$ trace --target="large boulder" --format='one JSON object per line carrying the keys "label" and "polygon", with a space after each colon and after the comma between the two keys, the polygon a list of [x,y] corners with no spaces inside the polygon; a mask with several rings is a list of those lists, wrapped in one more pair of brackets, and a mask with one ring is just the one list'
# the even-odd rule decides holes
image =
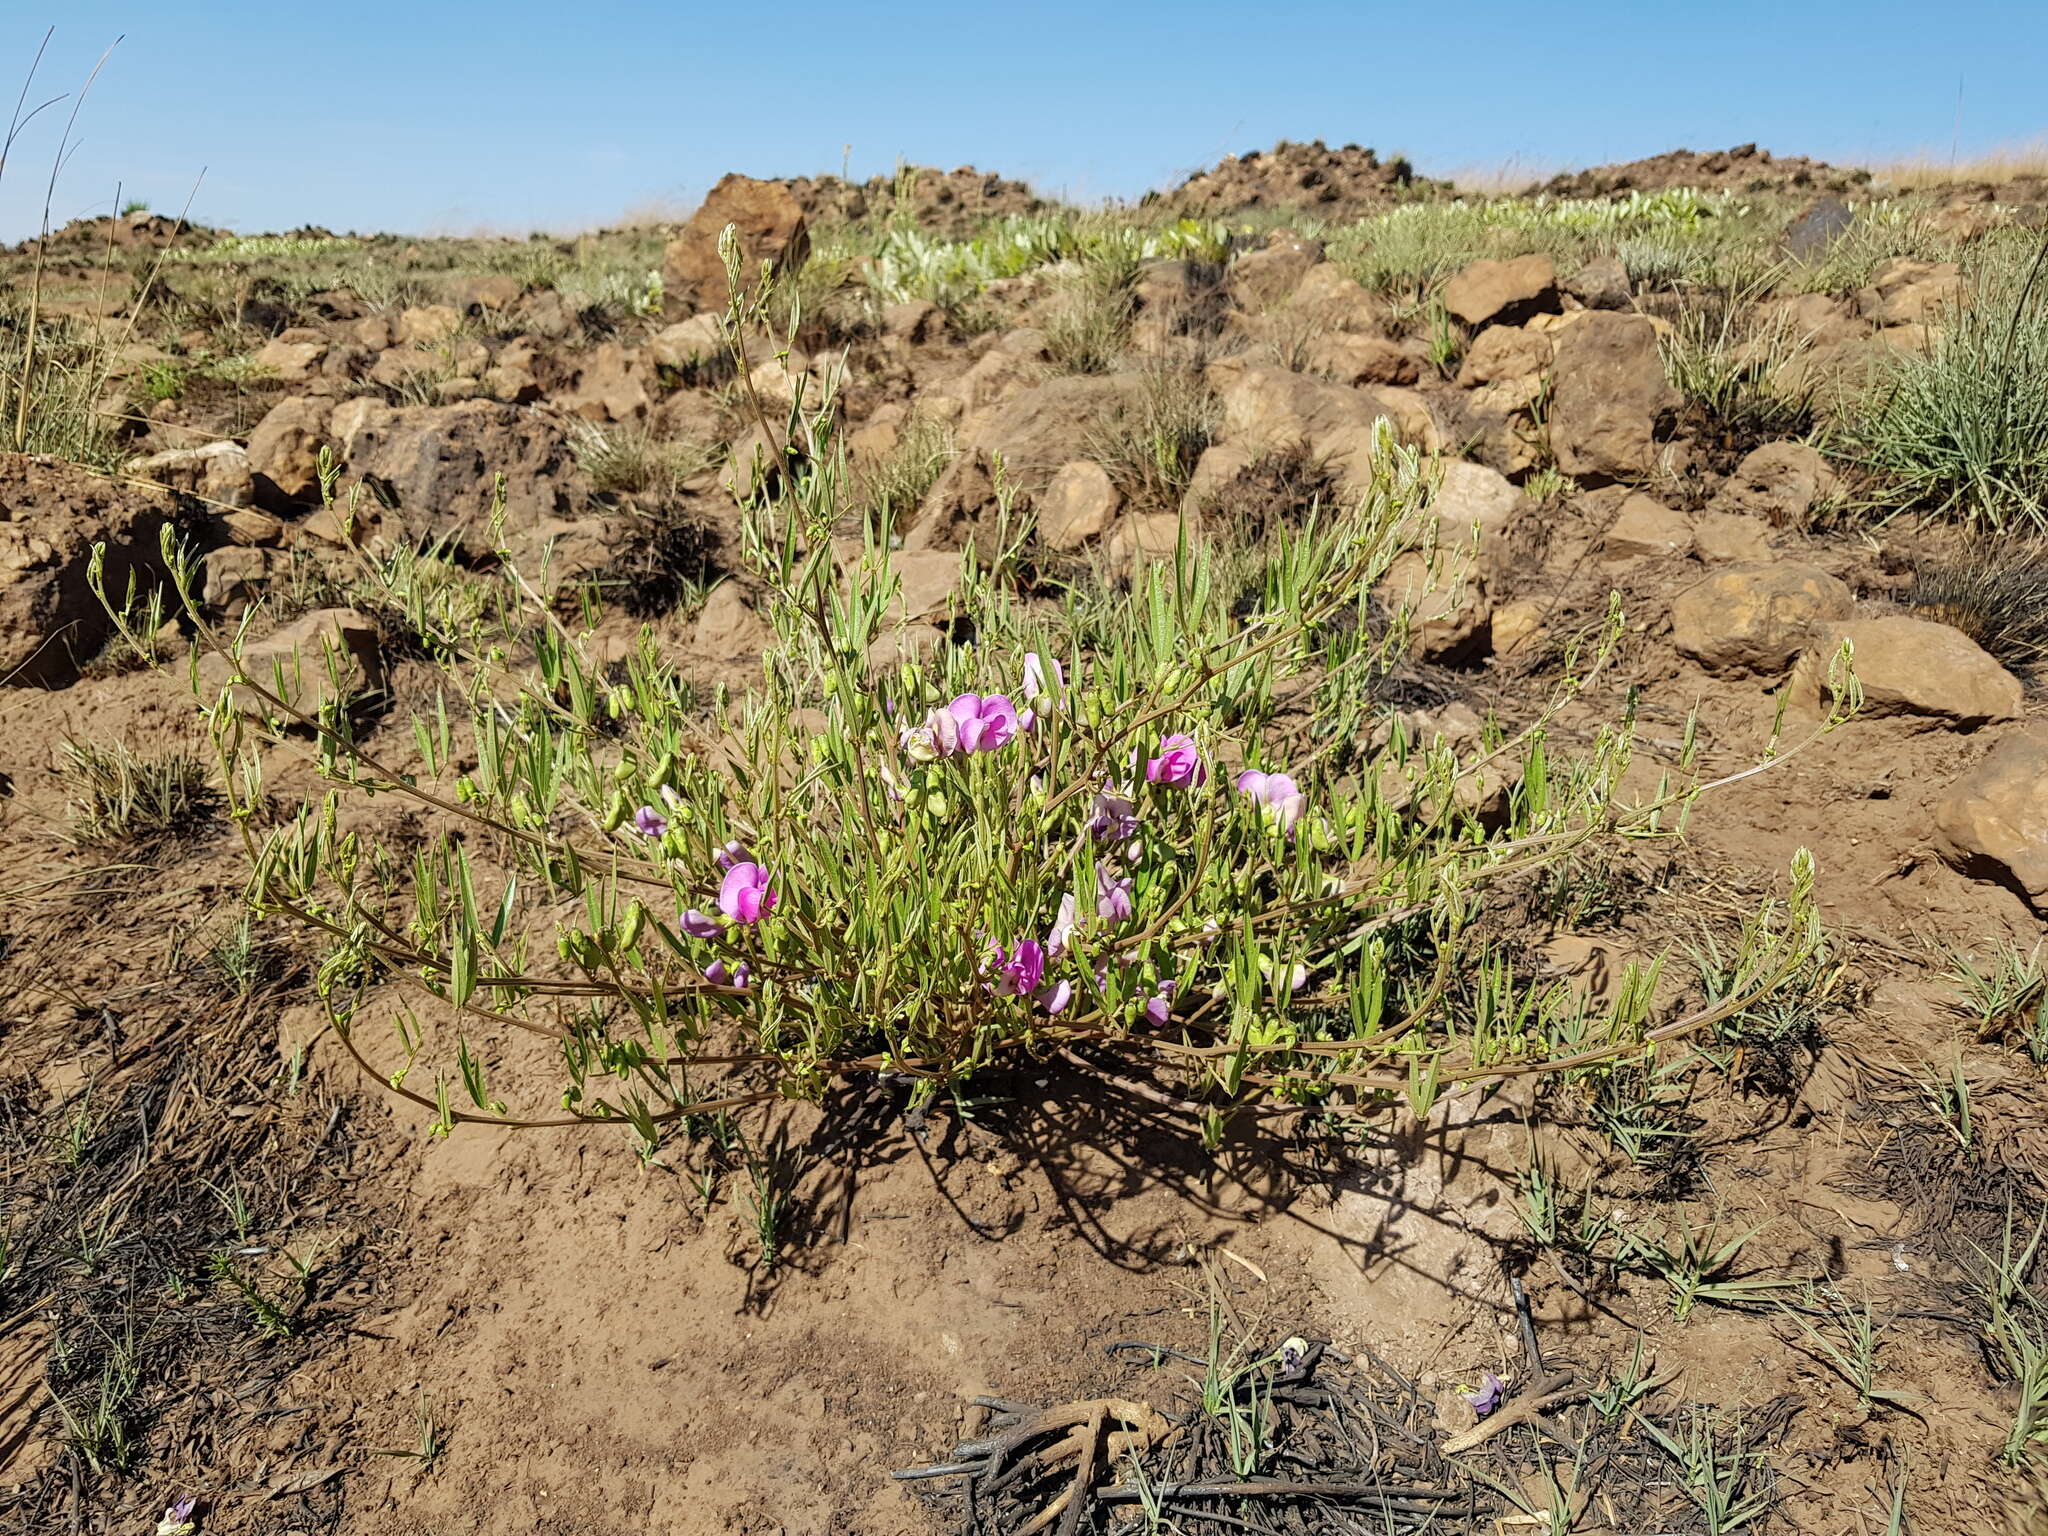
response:
{"label": "large boulder", "polygon": [[1966,635],[1947,625],[1907,615],[1891,615],[1827,626],[1818,632],[1814,646],[1800,659],[1794,690],[1815,699],[1825,689],[1828,664],[1843,641],[1850,643],[1865,716],[1922,718],[1964,729],[2019,719],[2025,695],[2022,683]]}
{"label": "large boulder", "polygon": [[479,399],[451,405],[395,408],[361,398],[337,409],[331,424],[345,462],[342,493],[361,485],[360,509],[396,523],[409,538],[449,539],[466,553],[481,557],[493,547],[489,525],[497,480],[503,476],[507,529],[514,533],[580,512],[588,487],[564,432],[550,419],[530,409]]}
{"label": "large boulder", "polygon": [[87,579],[94,543],[106,542],[105,583],[109,595],[119,601],[134,576],[139,592],[168,580],[160,555],[160,530],[175,514],[175,499],[166,491],[121,485],[53,458],[0,453],[0,685],[58,686],[76,679],[79,663],[93,656],[114,628]]}
{"label": "large boulder", "polygon": [[1638,479],[1651,475],[1658,467],[1660,438],[1683,401],[1666,376],[1653,323],[1644,316],[1587,310],[1558,330],[1548,422],[1551,446],[1559,469],[1567,475],[1590,480]]}
{"label": "large boulder", "polygon": [[1999,882],[2018,892],[2037,915],[2048,917],[2048,729],[2037,727],[2005,736],[1977,766],[1957,780],[1936,807],[1936,842],[1944,859],[1966,875]]}
{"label": "large boulder", "polygon": [[962,434],[963,447],[930,489],[905,534],[905,548],[959,550],[971,543],[985,555],[994,555],[999,473],[1014,517],[1031,515],[1063,466],[1087,457],[1123,414],[1138,404],[1145,384],[1135,375],[1053,377],[1018,392],[980,417]]}
{"label": "large boulder", "polygon": [[705,309],[723,309],[729,296],[727,276],[718,248],[721,233],[729,225],[736,226],[743,283],[756,282],[762,262],[772,262],[778,274],[785,274],[802,264],[809,251],[809,235],[803,209],[785,185],[732,173],[722,178],[663,253],[663,302],[668,315],[679,318]]}
{"label": "large boulder", "polygon": [[1099,537],[1109,526],[1122,504],[1123,497],[1104,467],[1092,459],[1070,461],[1055,474],[1038,507],[1037,534],[1044,546],[1057,551],[1073,551]]}
{"label": "large boulder", "polygon": [[1773,675],[1784,671],[1825,626],[1851,617],[1854,595],[1844,583],[1817,568],[1789,563],[1729,566],[1678,595],[1671,612],[1675,648],[1716,673]]}
{"label": "large boulder", "polygon": [[199,499],[218,511],[229,511],[251,507],[254,500],[253,474],[248,453],[241,445],[230,441],[219,441],[198,447],[170,450],[128,461],[123,471],[130,477]]}
{"label": "large boulder", "polygon": [[1445,308],[1453,317],[1473,327],[1497,323],[1517,324],[1533,314],[1557,308],[1557,275],[1549,256],[1529,255],[1507,260],[1481,260],[1473,263],[1446,282],[1440,295]]}

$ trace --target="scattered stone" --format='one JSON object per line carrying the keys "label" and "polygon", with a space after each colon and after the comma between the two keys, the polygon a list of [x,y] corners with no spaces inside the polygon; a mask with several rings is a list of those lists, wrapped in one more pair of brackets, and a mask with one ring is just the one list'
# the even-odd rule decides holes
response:
{"label": "scattered stone", "polygon": [[1323,263],[1325,248],[1321,240],[1303,237],[1288,229],[1271,230],[1265,247],[1239,256],[1230,269],[1231,284],[1255,306],[1276,303],[1290,295],[1310,270]]}
{"label": "scattered stone", "polygon": [[128,461],[125,474],[204,501],[217,510],[248,508],[253,504],[255,490],[249,455],[241,445],[227,440],[188,449],[176,449]]}
{"label": "scattered stone", "polygon": [[1482,659],[1489,648],[1491,611],[1482,583],[1466,561],[1447,551],[1433,559],[1416,550],[1397,556],[1378,586],[1377,595],[1389,608],[1408,610],[1411,652],[1419,660],[1449,665],[1467,665]]}
{"label": "scattered stone", "polygon": [[1769,562],[1774,553],[1768,525],[1751,516],[1708,508],[1694,519],[1694,551],[1703,562],[1713,564]]}
{"label": "scattered stone", "polygon": [[1505,381],[1535,380],[1551,366],[1555,351],[1554,338],[1547,333],[1510,325],[1492,325],[1480,332],[1466,352],[1456,380],[1460,387],[1472,389]]}
{"label": "scattered stone", "polygon": [[76,679],[78,664],[94,655],[112,632],[112,622],[87,581],[93,545],[106,542],[105,588],[116,599],[126,592],[132,574],[139,594],[168,582],[160,551],[160,530],[175,514],[176,502],[169,492],[121,484],[51,458],[0,452],[0,686],[62,686]]}
{"label": "scattered stone", "polygon": [[667,243],[663,259],[664,307],[674,317],[724,306],[730,294],[727,275],[717,247],[723,230],[730,224],[737,230],[742,282],[757,282],[762,262],[772,262],[777,275],[785,276],[803,263],[809,252],[809,233],[803,209],[786,185],[731,173],[719,181],[676,238]]}
{"label": "scattered stone", "polygon": [[905,548],[959,550],[972,542],[985,557],[993,558],[998,464],[1009,492],[1014,516],[1031,516],[1061,467],[1086,455],[1091,442],[1140,400],[1144,385],[1136,375],[1055,377],[1024,388],[989,412],[965,437],[963,449],[942,471],[905,532]]}
{"label": "scattered stone", "polygon": [[1506,260],[1482,260],[1472,263],[1444,284],[1441,296],[1445,309],[1458,320],[1475,327],[1494,323],[1517,324],[1534,314],[1556,308],[1558,294],[1555,267],[1549,256],[1529,255]]}
{"label": "scattered stone", "polygon": [[286,383],[303,383],[316,374],[329,349],[329,342],[321,332],[295,327],[277,336],[256,351],[250,359],[253,366]]}
{"label": "scattered stone", "polygon": [[1076,460],[1059,468],[1038,505],[1037,537],[1048,548],[1063,552],[1076,550],[1103,534],[1122,505],[1123,498],[1106,470],[1094,460]]}
{"label": "scattered stone", "polygon": [[1648,477],[1659,465],[1659,439],[1683,401],[1666,377],[1653,323],[1646,317],[1588,310],[1558,332],[1549,423],[1550,442],[1560,471],[1573,477],[1611,480]]}
{"label": "scattered stone", "polygon": [[2048,918],[2048,729],[2037,727],[2005,735],[1976,767],[1957,779],[1935,809],[1936,844],[1946,862],[1971,878],[1998,882],[2018,892],[2037,915]]}
{"label": "scattered stone", "polygon": [[1438,488],[1428,508],[1437,518],[1439,546],[1455,552],[1471,544],[1476,531],[1481,564],[1496,567],[1507,555],[1508,538],[1513,525],[1532,506],[1524,492],[1492,468],[1463,460],[1444,461]]}
{"label": "scattered stone", "polygon": [[1543,631],[1544,605],[1535,599],[1518,599],[1494,609],[1491,620],[1491,642],[1494,655],[1505,660],[1514,660],[1532,652]]}
{"label": "scattered stone", "polygon": [[1840,479],[1815,448],[1802,442],[1786,441],[1763,445],[1746,455],[1709,504],[1709,511],[1760,519],[1774,527],[1801,526],[1812,511],[1840,493]]}
{"label": "scattered stone", "polygon": [[295,396],[279,401],[251,433],[246,453],[257,503],[275,512],[318,498],[318,457],[320,448],[330,443],[329,422],[335,407],[331,400],[308,396]]}
{"label": "scattered stone", "polygon": [[1835,242],[1854,223],[1854,209],[1839,197],[1828,196],[1816,201],[1788,227],[1784,239],[1786,253],[1800,261],[1814,261],[1825,255]]}
{"label": "scattered stone", "polygon": [[777,642],[774,630],[749,603],[739,583],[728,579],[715,586],[706,599],[693,633],[695,647],[708,656],[724,659],[756,661]]}
{"label": "scattered stone", "polygon": [[1589,261],[1563,283],[1564,291],[1589,309],[1625,310],[1633,301],[1633,284],[1625,266],[1618,258],[1608,254]]}
{"label": "scattered stone", "polygon": [[1308,345],[1305,360],[1308,369],[1344,385],[1415,385],[1420,375],[1419,361],[1398,343],[1382,337],[1332,331],[1315,337]]}
{"label": "scattered stone", "polygon": [[1655,557],[1684,556],[1693,547],[1694,533],[1692,524],[1685,514],[1639,493],[1628,495],[1606,534],[1602,549],[1602,558],[1609,560]]}
{"label": "scattered stone", "polygon": [[511,311],[526,293],[526,284],[512,274],[483,274],[462,279],[452,285],[448,293],[452,304],[464,314]]}
{"label": "scattered stone", "polygon": [[1959,298],[1961,288],[1960,267],[1955,263],[1929,263],[1898,256],[1880,264],[1873,272],[1871,283],[1856,293],[1855,301],[1858,315],[1879,327],[1918,326],[1938,323]]}
{"label": "scattered stone", "polygon": [[1855,600],[1847,585],[1817,568],[1789,563],[1737,566],[1715,573],[1678,596],[1672,608],[1673,640],[1677,649],[1715,673],[1774,675],[1783,671],[1825,625],[1850,618]]}
{"label": "scattered stone", "polygon": [[[330,703],[383,691],[386,677],[377,630],[371,620],[351,608],[329,608],[309,612],[262,639],[244,645],[240,674],[302,716],[315,717]],[[199,659],[200,684],[215,693],[228,688],[236,672],[226,657],[210,651]],[[270,715],[273,708],[249,683],[234,683],[229,694],[235,709],[258,719]]]}
{"label": "scattered stone", "polygon": [[1903,614],[1832,624],[1819,632],[1795,672],[1795,693],[1815,702],[1826,689],[1828,669],[1843,640],[1852,646],[1852,665],[1862,692],[1864,717],[1918,717],[1940,721],[1964,730],[2020,718],[2025,695],[2021,682],[1962,632],[1947,625]]}
{"label": "scattered stone", "polygon": [[208,552],[202,562],[201,598],[206,605],[231,617],[236,617],[260,596],[266,585],[270,571],[270,559],[266,549],[228,545]]}
{"label": "scattered stone", "polygon": [[437,304],[404,309],[398,316],[394,328],[394,344],[399,346],[432,347],[453,338],[459,330],[462,322],[461,312],[451,305]]}
{"label": "scattered stone", "polygon": [[952,552],[903,550],[892,554],[891,567],[898,579],[899,589],[891,614],[910,624],[939,622],[950,617],[959,609],[958,600],[962,577],[961,555]]}
{"label": "scattered stone", "polygon": [[[1182,533],[1183,515],[1175,513],[1146,513],[1125,517],[1118,525],[1108,544],[1107,555],[1112,568],[1149,560],[1170,559],[1178,548]],[[1199,537],[1199,529],[1190,525],[1187,536],[1192,540]]]}

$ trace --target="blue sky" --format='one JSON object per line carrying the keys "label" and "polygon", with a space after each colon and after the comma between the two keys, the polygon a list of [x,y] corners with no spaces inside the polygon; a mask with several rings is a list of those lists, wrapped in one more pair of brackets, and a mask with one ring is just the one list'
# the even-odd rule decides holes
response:
{"label": "blue sky", "polygon": [[[2048,3],[1957,0],[1938,6],[1812,0],[1724,4],[1320,3],[1100,0],[1092,4],[672,4],[350,0],[350,4],[193,0],[14,0],[0,7],[0,72],[6,112],[46,25],[58,27],[32,99],[77,89],[105,44],[126,34],[86,100],[52,208],[53,221],[107,209],[115,190],[175,213],[201,176],[193,217],[244,231],[299,226],[437,232],[591,227],[651,203],[686,208],[726,169],[769,175],[838,171],[847,152],[856,177],[887,171],[899,160],[990,168],[1081,199],[1131,195],[1280,137],[1364,143],[1438,173],[1513,165],[1535,171],[1745,142],[1837,160],[1949,151],[1961,89],[1962,153],[2048,135]],[[25,132],[0,184],[0,239],[33,233],[67,101]]]}

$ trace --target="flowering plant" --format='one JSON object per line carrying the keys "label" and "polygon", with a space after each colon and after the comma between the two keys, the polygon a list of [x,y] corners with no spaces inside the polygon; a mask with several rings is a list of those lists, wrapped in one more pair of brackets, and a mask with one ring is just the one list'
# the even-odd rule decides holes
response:
{"label": "flowering plant", "polygon": [[[1550,725],[1602,666],[1620,617],[1572,654],[1549,708],[1465,752],[1410,729],[1373,700],[1409,637],[1372,598],[1430,492],[1425,467],[1381,431],[1371,486],[1354,504],[1254,548],[1188,549],[1132,575],[1130,591],[1030,604],[966,554],[958,603],[975,616],[976,642],[882,665],[897,584],[887,543],[837,544],[847,473],[828,409],[788,418],[791,469],[754,497],[746,547],[777,635],[758,689],[704,705],[646,632],[621,670],[602,671],[558,618],[534,604],[470,635],[412,728],[411,762],[359,738],[338,665],[317,711],[293,705],[204,616],[191,563],[165,542],[202,645],[228,660],[227,682],[203,695],[253,869],[252,902],[322,936],[319,985],[346,1049],[438,1125],[629,1123],[651,1148],[673,1122],[869,1075],[933,1096],[1000,1060],[1057,1050],[1104,1070],[1133,1061],[1219,1130],[1223,1114],[1261,1107],[1428,1111],[1446,1089],[1534,1072],[1589,1072],[1740,1011],[1806,960],[1818,943],[1808,858],[1796,858],[1789,902],[1756,912],[1727,992],[1688,1012],[1659,993],[1655,964],[1633,971],[1604,1010],[1543,975],[1519,975],[1480,933],[1486,896],[1622,839],[1671,835],[1696,790],[1665,787],[1628,806],[1619,793],[1633,741],[1625,718],[1568,763],[1554,758]],[[265,830],[262,783],[267,746],[293,730],[317,740],[327,797]],[[343,810],[377,794],[402,796],[424,815],[425,845],[404,855]]]}

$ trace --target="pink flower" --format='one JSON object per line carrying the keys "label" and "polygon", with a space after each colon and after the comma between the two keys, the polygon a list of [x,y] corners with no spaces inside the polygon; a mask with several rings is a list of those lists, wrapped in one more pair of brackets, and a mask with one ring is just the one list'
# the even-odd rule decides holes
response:
{"label": "pink flower", "polygon": [[1133,802],[1105,790],[1097,793],[1091,804],[1091,817],[1087,827],[1090,835],[1099,841],[1122,842],[1136,835],[1139,821]]}
{"label": "pink flower", "polygon": [[1257,770],[1246,770],[1236,779],[1236,787],[1262,809],[1265,816],[1283,831],[1291,833],[1305,811],[1306,800],[1297,783],[1291,776],[1283,773],[1268,774]]}
{"label": "pink flower", "polygon": [[650,805],[643,805],[636,810],[633,817],[633,825],[636,831],[649,838],[658,839],[665,835],[668,828],[668,819]]}
{"label": "pink flower", "polygon": [[1064,1011],[1071,1001],[1073,994],[1073,988],[1070,980],[1062,979],[1039,993],[1039,1000],[1048,1015],[1056,1015]]}
{"label": "pink flower", "polygon": [[715,938],[723,932],[723,925],[716,919],[698,909],[691,908],[683,912],[679,919],[679,927],[687,935],[698,938]]}
{"label": "pink flower", "polygon": [[729,972],[723,960],[715,960],[705,967],[702,974],[705,981],[715,986],[746,990],[751,981],[751,967],[743,962],[735,972]]}
{"label": "pink flower", "polygon": [[1193,787],[1206,783],[1207,771],[1193,738],[1185,733],[1168,734],[1160,744],[1159,755],[1147,761],[1144,778],[1150,783],[1175,787]]}
{"label": "pink flower", "polygon": [[1154,1027],[1163,1028],[1170,1022],[1172,1000],[1177,983],[1169,978],[1159,983],[1154,996],[1145,1003],[1143,1011],[1146,1018]]}
{"label": "pink flower", "polygon": [[1109,922],[1118,923],[1128,920],[1133,912],[1132,888],[1133,882],[1130,877],[1117,878],[1104,866],[1098,866],[1096,873],[1097,899],[1096,905],[1098,916]]}
{"label": "pink flower", "polygon": [[1014,996],[1024,996],[1037,992],[1042,980],[1046,957],[1044,948],[1036,940],[1024,940],[1017,944],[1013,952],[1007,952],[999,946],[995,952],[995,961],[1000,977],[998,990]]}
{"label": "pink flower", "polygon": [[721,885],[718,900],[719,909],[733,922],[750,925],[756,923],[777,904],[778,897],[770,887],[772,877],[767,869],[748,860],[731,865]]}
{"label": "pink flower", "polygon": [[1020,724],[1018,713],[1008,696],[965,693],[956,697],[947,708],[946,713],[956,723],[959,752],[966,753],[993,751],[1009,743],[1017,734]]}
{"label": "pink flower", "polygon": [[721,870],[728,871],[740,863],[751,861],[751,855],[745,845],[736,840],[731,840],[714,853],[714,861]]}

